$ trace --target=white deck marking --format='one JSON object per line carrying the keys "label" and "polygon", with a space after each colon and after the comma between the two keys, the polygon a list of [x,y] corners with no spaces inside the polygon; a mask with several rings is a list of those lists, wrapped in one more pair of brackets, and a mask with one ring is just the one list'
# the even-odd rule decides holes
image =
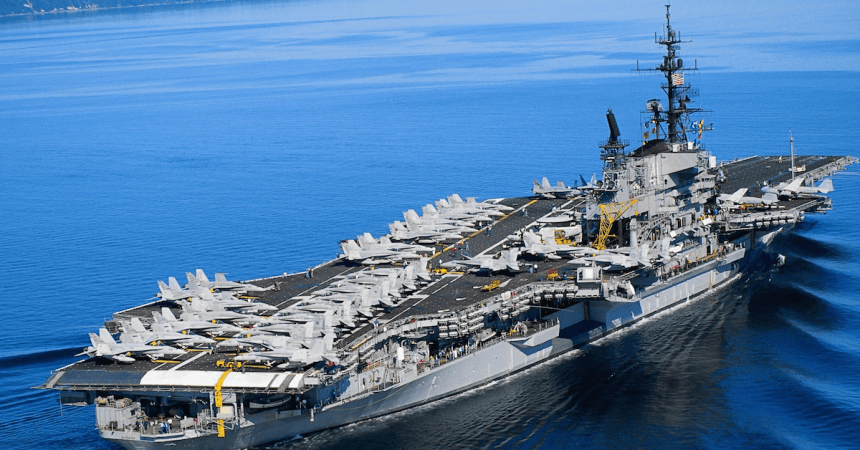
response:
{"label": "white deck marking", "polygon": [[167,370],[172,371],[174,371],[190,363],[203,356],[208,354],[208,352],[199,352],[199,354]]}

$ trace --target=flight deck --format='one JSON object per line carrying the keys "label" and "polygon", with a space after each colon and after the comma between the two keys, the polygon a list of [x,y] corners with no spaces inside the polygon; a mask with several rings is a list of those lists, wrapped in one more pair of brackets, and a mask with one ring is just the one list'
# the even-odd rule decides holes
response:
{"label": "flight deck", "polygon": [[[390,321],[412,316],[417,317],[466,309],[480,303],[497,294],[495,290],[482,289],[497,280],[500,289],[513,291],[533,283],[546,280],[549,274],[556,273],[556,279],[563,282],[573,271],[566,259],[548,260],[524,255],[523,264],[519,273],[453,272],[434,275],[431,282],[401,299],[395,306],[382,311],[371,320],[340,336],[333,344],[339,348],[348,348]],[[454,243],[434,246],[435,254],[429,255],[431,271],[443,263],[482,254],[494,254],[509,246],[520,231],[536,224],[537,219],[571,212],[582,207],[582,198],[562,199],[548,199],[537,197],[518,197],[499,201],[515,209]],[[150,371],[196,371],[215,370],[217,361],[222,361],[237,353],[192,349],[177,358],[152,361],[138,359],[132,364],[118,364],[96,358],[84,360],[63,369],[63,375],[55,386],[123,387],[140,389],[139,382]],[[253,296],[259,301],[282,309],[302,300],[312,293],[367,267],[340,258],[315,267],[311,271],[253,280],[254,285],[274,288]],[[791,179],[789,156],[775,157],[750,157],[722,163],[712,171],[726,178],[716,186],[721,193],[728,193],[745,187],[754,195],[760,195],[762,183],[774,184]],[[795,164],[806,168],[805,176],[814,177],[816,173],[827,174],[850,163],[849,159],[841,157],[804,156],[796,158]],[[183,311],[170,301],[158,301],[113,314],[115,320],[136,317],[147,323],[152,320],[152,312],[167,306],[178,315]],[[770,205],[769,210],[808,208],[808,203],[816,199],[784,199],[775,205]],[[243,370],[251,372],[276,372],[273,368],[261,365],[248,364]],[[108,327],[116,327],[116,322],[108,321]]]}

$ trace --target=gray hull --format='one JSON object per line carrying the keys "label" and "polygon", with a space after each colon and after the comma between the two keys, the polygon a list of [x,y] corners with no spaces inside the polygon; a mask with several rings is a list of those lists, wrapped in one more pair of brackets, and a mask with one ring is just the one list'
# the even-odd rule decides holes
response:
{"label": "gray hull", "polygon": [[[253,424],[227,430],[223,439],[211,434],[197,436],[188,430],[184,436],[168,437],[155,436],[150,439],[138,440],[139,434],[103,431],[101,436],[129,449],[171,448],[176,449],[232,449],[256,446],[390,414],[457,394],[518,372],[605,336],[667,308],[692,299],[732,280],[738,269],[737,262],[743,258],[745,252],[743,248],[734,253],[690,271],[666,284],[641,293],[641,298],[634,301],[593,301],[589,307],[590,321],[585,317],[583,304],[578,304],[549,316],[548,319],[557,319],[558,325],[535,334],[526,341],[504,340],[458,358],[444,365],[426,370],[409,383],[397,384],[371,394],[331,404],[321,409],[306,409],[286,411],[269,410],[246,415],[246,419]],[[592,327],[571,337],[556,337],[586,322],[593,323]]]}

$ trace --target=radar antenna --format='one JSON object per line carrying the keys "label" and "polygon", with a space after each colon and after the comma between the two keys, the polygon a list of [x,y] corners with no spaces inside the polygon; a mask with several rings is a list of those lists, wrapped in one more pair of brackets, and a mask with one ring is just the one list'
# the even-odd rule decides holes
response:
{"label": "radar antenna", "polygon": [[600,143],[599,145],[603,150],[600,158],[605,161],[613,161],[617,158],[625,156],[624,149],[629,145],[629,141],[619,139],[620,133],[615,116],[611,109],[608,109],[606,115],[610,133],[609,139]]}
{"label": "radar antenna", "polygon": [[[693,67],[684,68],[682,59],[678,55],[682,41],[680,32],[673,29],[670,23],[670,5],[666,5],[666,18],[665,35],[658,37],[655,32],[655,43],[666,47],[666,54],[661,65],[652,69],[639,69],[637,60],[637,71],[659,71],[663,73],[667,82],[661,86],[667,97],[668,104],[666,109],[655,100],[649,100],[646,106],[647,112],[651,114],[651,121],[655,128],[656,138],[660,138],[661,131],[665,136],[666,141],[671,144],[687,142],[685,121],[690,114],[701,112],[700,108],[689,107],[689,103],[693,103],[690,97],[698,94],[684,79],[684,72],[698,70],[695,61]],[[666,124],[666,131],[662,130],[662,124]],[[698,129],[702,130],[702,124]]]}

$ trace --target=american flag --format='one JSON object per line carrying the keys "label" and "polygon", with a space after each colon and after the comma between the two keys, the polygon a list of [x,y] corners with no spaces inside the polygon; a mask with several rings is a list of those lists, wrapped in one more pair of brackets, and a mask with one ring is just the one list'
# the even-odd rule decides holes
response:
{"label": "american flag", "polygon": [[674,86],[683,85],[684,83],[684,77],[683,72],[677,72],[672,75],[672,85]]}

